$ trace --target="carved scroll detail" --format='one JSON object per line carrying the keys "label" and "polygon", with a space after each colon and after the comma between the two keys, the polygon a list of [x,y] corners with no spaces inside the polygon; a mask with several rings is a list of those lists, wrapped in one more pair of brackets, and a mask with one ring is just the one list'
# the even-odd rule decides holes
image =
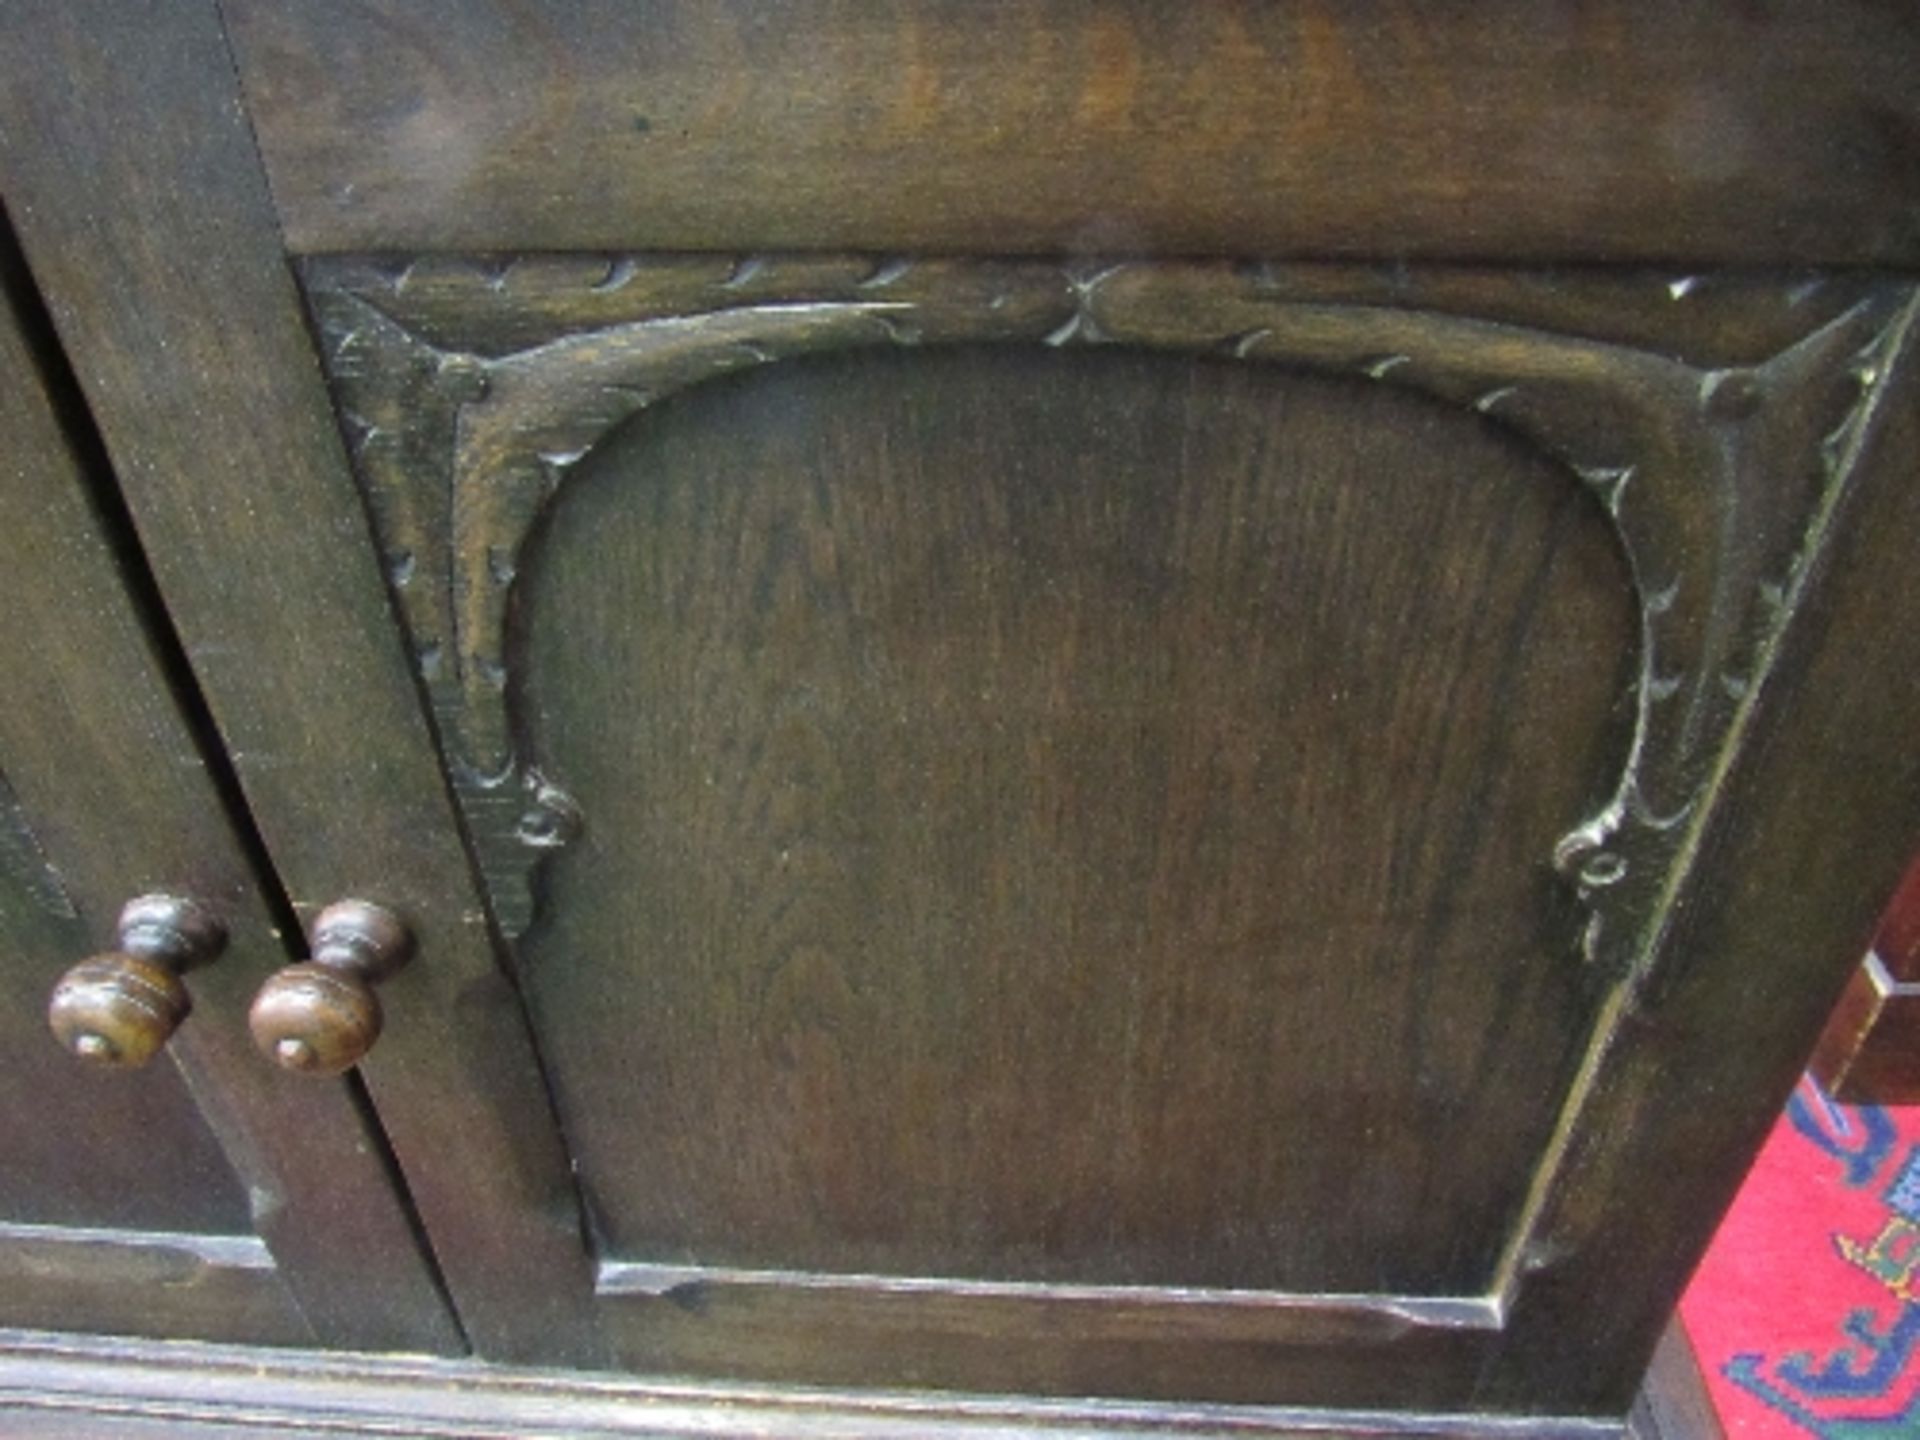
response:
{"label": "carved scroll detail", "polygon": [[1064,266],[1041,262],[828,258],[532,257],[500,264],[465,262],[483,283],[445,286],[444,272],[347,259],[310,262],[306,274],[345,428],[498,917],[509,936],[532,922],[534,867],[583,823],[578,806],[535,765],[514,725],[508,631],[513,582],[523,542],[568,475],[615,427],[657,401],[704,380],[793,356],[837,349],[966,341],[1150,347],[1362,377],[1424,392],[1487,416],[1544,449],[1598,495],[1625,551],[1640,604],[1641,652],[1630,752],[1605,803],[1569,829],[1552,858],[1589,910],[1582,951],[1612,974],[1630,971],[1712,769],[1808,562],[1809,523],[1846,481],[1854,433],[1883,372],[1902,289],[1873,287],[1809,321],[1809,331],[1758,365],[1715,369],[1621,343],[1421,305],[1417,283],[1387,300],[1332,296],[1299,268],[1165,262]]}

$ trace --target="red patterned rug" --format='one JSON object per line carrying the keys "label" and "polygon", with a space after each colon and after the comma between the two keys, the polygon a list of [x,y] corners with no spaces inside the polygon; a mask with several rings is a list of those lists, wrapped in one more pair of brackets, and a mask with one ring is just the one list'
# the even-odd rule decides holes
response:
{"label": "red patterned rug", "polygon": [[1879,1440],[1920,1436],[1920,1171],[1920,1107],[1839,1106],[1809,1079],[1803,1080],[1761,1155],[1682,1303],[1683,1319],[1730,1440]]}
{"label": "red patterned rug", "polygon": [[[1682,1303],[1680,1312],[1730,1440],[1857,1440],[1920,1437],[1920,1148],[1920,1106],[1840,1105],[1809,1078],[1803,1079],[1766,1144]],[[1920,978],[1920,858],[1916,858],[1883,916],[1871,949],[1901,979]],[[1897,1029],[1874,1038],[1881,1049],[1906,1043]]]}

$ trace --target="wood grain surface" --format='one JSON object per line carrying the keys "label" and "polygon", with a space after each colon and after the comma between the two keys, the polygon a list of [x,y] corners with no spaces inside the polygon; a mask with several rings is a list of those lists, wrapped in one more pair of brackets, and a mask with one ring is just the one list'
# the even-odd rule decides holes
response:
{"label": "wood grain surface", "polygon": [[[287,956],[284,939],[186,709],[171,683],[168,631],[132,584],[139,563],[116,531],[76,399],[6,233],[0,238],[0,431],[0,561],[9,607],[0,631],[0,767],[13,863],[0,871],[0,1223],[0,1320],[131,1333],[456,1352],[460,1338],[390,1179],[377,1128],[345,1087],[300,1087],[272,1074],[249,1053],[242,1027],[253,985]],[[153,890],[188,895],[220,917],[229,937],[224,955],[187,979],[197,1009],[149,1069],[103,1075],[63,1051],[46,1029],[47,994],[66,967],[111,945],[123,903]],[[202,1264],[180,1233],[219,1242]]]}
{"label": "wood grain surface", "polygon": [[1568,0],[1499,0],[1432,13],[1382,0],[1276,5],[1244,0],[1172,5],[1075,0],[789,0],[572,0],[535,6],[504,0],[229,0],[225,7],[277,205],[295,251],[422,249],[843,248],[1094,254],[1238,254],[1551,260],[1910,264],[1920,257],[1920,19],[1906,6],[1859,0],[1735,7],[1698,0],[1637,0],[1596,9]]}
{"label": "wood grain surface", "polygon": [[[1549,1395],[1583,1396],[1591,1407],[1624,1408],[1672,1306],[1789,1094],[1904,867],[1920,842],[1920,752],[1910,743],[1920,699],[1920,590],[1893,584],[1920,529],[1920,488],[1912,485],[1913,457],[1920,452],[1920,305],[1910,298],[1893,332],[1874,403],[1843,457],[1842,482],[1811,534],[1798,594],[1701,818],[1701,835],[1684,868],[1651,982],[1614,1007],[1619,1018],[1570,1118],[1582,1138],[1543,1198],[1498,1364],[1485,1373],[1486,1395],[1497,1405]],[[1577,1325],[1590,1349],[1557,1341]]]}
{"label": "wood grain surface", "polygon": [[523,565],[522,708],[538,763],[580,801],[583,835],[551,867],[550,922],[521,943],[529,993],[605,1244],[622,1259],[1044,1281],[1344,1292],[1476,1293],[1485,1288],[1585,1022],[1573,902],[1547,864],[1555,839],[1618,768],[1636,643],[1627,570],[1596,502],[1554,467],[1469,414],[1375,387],[1173,359],[981,351],[794,365],[682,396],[591,460]]}
{"label": "wood grain surface", "polygon": [[[518,931],[538,912],[525,878],[595,830],[594,801],[530,735],[540,723],[526,623],[546,549],[541,530],[619,437],[646,432],[633,416],[713,377],[848,344],[891,348],[909,369],[922,342],[1046,340],[1051,347],[1142,344],[1284,367],[1289,359],[1357,386],[1440,399],[1467,425],[1495,424],[1561,462],[1544,472],[1599,499],[1636,576],[1641,671],[1617,693],[1641,714],[1616,797],[1554,848],[1589,915],[1577,947],[1607,994],[1491,1278],[1491,1293],[1467,1298],[1142,1288],[1078,1279],[1000,1279],[702,1262],[696,1253],[601,1260],[598,1304],[626,1364],[806,1380],[1013,1385],[1040,1392],[1193,1393],[1242,1400],[1277,1394],[1331,1404],[1373,1403],[1386,1382],[1401,1403],[1474,1405],[1489,1354],[1538,1342],[1493,1333],[1565,1232],[1564,1197],[1597,1189],[1588,1155],[1627,1138],[1588,1128],[1584,1115],[1612,1102],[1610,1069],[1641,989],[1680,961],[1665,945],[1732,744],[1747,732],[1781,628],[1807,593],[1809,565],[1852,482],[1910,312],[1911,291],[1890,280],[1616,272],[1555,276],[1443,268],[1143,263],[1071,264],[846,256],[347,256],[303,265],[359,473],[488,882]],[[711,575],[795,527],[775,510],[727,511],[736,545],[706,562]],[[748,450],[768,419],[743,406],[727,434]],[[592,695],[605,670],[583,661],[568,694]],[[988,431],[1029,410],[1007,404],[965,432]],[[1663,1054],[1674,1065],[1703,1061],[1671,1035]],[[624,1036],[591,1056],[631,1066]],[[716,447],[708,485],[738,470]],[[846,1149],[856,1191],[873,1166]],[[916,433],[958,447],[957,437],[927,421]],[[599,726],[611,738],[630,729],[623,711]],[[1507,1404],[1554,1405],[1549,1391]],[[1389,406],[1374,428],[1407,423]]]}
{"label": "wood grain surface", "polygon": [[[1716,274],[1717,265],[1911,264],[1918,256],[1913,17],[1867,0],[1798,7],[1488,5],[1429,23],[1401,8],[1220,5],[575,3],[79,0],[0,11],[0,177],[259,827],[300,913],[350,892],[395,906],[422,938],[365,1075],[465,1322],[484,1355],[803,1382],[1398,1408],[1398,1418],[1285,1417],[1284,1426],[1421,1433],[1428,1414],[1624,1416],[1670,1305],[1806,1052],[1913,837],[1914,600],[1890,585],[1916,533],[1912,286],[1895,275]],[[509,924],[469,789],[493,786],[512,843],[550,856]],[[328,403],[315,346],[402,375],[379,422]],[[302,312],[300,291],[341,252],[389,336]],[[1420,255],[1552,262],[1531,277],[1410,266]],[[980,277],[1039,251],[1005,306]],[[1087,268],[1174,250],[1210,259]]]}
{"label": "wood grain surface", "polygon": [[276,1352],[258,1348],[135,1344],[0,1331],[0,1420],[9,1434],[77,1440],[164,1435],[179,1440],[230,1440],[234,1437],[427,1434],[464,1440],[524,1440],[527,1436],[632,1437],[744,1440],[893,1440],[906,1434],[937,1440],[1038,1440],[1051,1434],[1117,1440],[1275,1440],[1284,1436],[1345,1440],[1618,1440],[1619,1421],[1544,1414],[1499,1420],[1434,1412],[1327,1411],[1297,1407],[1143,1403],[726,1385],[601,1375],[585,1376],[474,1362]]}
{"label": "wood grain surface", "polygon": [[[267,200],[213,0],[0,7],[0,183],[192,665],[281,881],[301,919],[348,895],[386,903],[407,917],[424,957],[387,987],[390,1032],[363,1073],[470,1336],[490,1353],[591,1361],[595,1346],[575,1328],[589,1285],[573,1188],[512,981],[500,967],[374,556]],[[326,1088],[263,1064],[245,1034],[245,1005],[276,959],[207,972],[236,984],[230,1025],[214,1028],[257,1095],[292,1086],[317,1105]],[[356,1180],[285,1125],[267,1135],[320,1172],[309,1193],[351,1231],[358,1208],[389,1205],[391,1176]],[[346,1316],[381,1317],[385,1268],[354,1246],[319,1236]],[[112,685],[100,657],[72,647],[60,652],[88,684]],[[183,859],[179,827],[156,826]],[[89,806],[74,813],[89,826],[110,807]],[[10,695],[7,716],[27,713]]]}

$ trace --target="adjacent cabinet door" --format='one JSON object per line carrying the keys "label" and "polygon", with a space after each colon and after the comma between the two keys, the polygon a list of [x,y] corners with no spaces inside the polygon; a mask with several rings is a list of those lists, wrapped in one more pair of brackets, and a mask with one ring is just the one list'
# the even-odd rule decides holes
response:
{"label": "adjacent cabinet door", "polygon": [[[1911,595],[1884,593],[1920,533],[1911,279],[1875,273],[1264,262],[1275,216],[1211,214],[1202,260],[1018,200],[1006,243],[942,209],[887,202],[850,149],[815,152],[792,211],[754,207],[737,167],[712,170],[742,208],[711,214],[667,166],[667,221],[619,187],[526,166],[555,133],[677,136],[599,60],[712,40],[744,94],[776,71],[803,126],[814,94],[731,7],[557,7],[539,46],[514,45],[509,7],[474,6],[407,68],[405,6],[232,3],[232,40],[211,6],[74,5],[38,28],[54,85],[26,75],[0,105],[23,234],[264,842],[302,917],[344,893],[380,901],[414,928],[417,958],[380,986],[388,1024],[360,1068],[466,1330],[480,1354],[718,1380],[1440,1411],[1623,1414],[1670,1307],[1805,1055],[1910,844],[1920,801],[1920,629]],[[506,130],[500,116],[524,50],[568,103]],[[379,183],[426,153],[440,191]],[[863,54],[834,7],[813,7],[828,39]],[[1000,194],[964,165],[950,183],[978,199]],[[845,236],[831,188],[872,233]]]}
{"label": "adjacent cabinet door", "polygon": [[[0,300],[0,574],[5,574],[6,618],[0,632],[6,700],[0,706],[0,1325],[169,1337],[451,1352],[461,1344],[389,1179],[378,1134],[345,1086],[295,1084],[254,1053],[245,1028],[253,988],[288,956],[198,744],[156,657],[155,638],[122,576],[124,558],[90,499],[81,457],[72,449],[14,301],[27,293],[12,256],[0,249],[7,293]],[[124,903],[154,894],[189,903],[220,938],[180,955],[189,1010],[164,1050],[142,1065],[104,1066],[102,1059],[132,1060],[140,1038],[162,1036],[181,1006],[163,974],[121,952],[115,921]],[[63,974],[95,953],[92,1012],[105,986],[118,989],[122,1027],[76,1028],[69,1037],[81,1051],[123,1050],[118,1056],[64,1054],[47,1027],[49,998]]]}

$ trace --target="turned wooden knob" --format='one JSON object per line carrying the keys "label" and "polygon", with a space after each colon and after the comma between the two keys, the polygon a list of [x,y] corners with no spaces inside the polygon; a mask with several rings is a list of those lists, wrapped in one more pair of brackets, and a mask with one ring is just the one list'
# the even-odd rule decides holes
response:
{"label": "turned wooden knob", "polygon": [[53,987],[47,1016],[54,1034],[68,1051],[93,1064],[134,1068],[150,1061],[190,1012],[191,1000],[180,973],[216,957],[226,942],[225,929],[203,907],[180,897],[158,894],[136,898],[122,909],[118,923],[119,950],[87,958],[67,971]]}
{"label": "turned wooden knob", "polygon": [[284,1069],[315,1075],[334,1075],[351,1068],[371,1049],[383,1026],[382,1008],[372,986],[404,964],[413,949],[411,936],[395,914],[369,902],[349,900],[326,907],[315,920],[312,935],[312,960],[282,968],[265,982],[251,1007],[249,1025],[257,1046]]}

